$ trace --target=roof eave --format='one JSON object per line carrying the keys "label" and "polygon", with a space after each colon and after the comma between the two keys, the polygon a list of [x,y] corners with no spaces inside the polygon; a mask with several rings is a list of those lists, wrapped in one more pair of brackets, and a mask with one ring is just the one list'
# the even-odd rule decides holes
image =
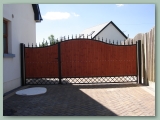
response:
{"label": "roof eave", "polygon": [[111,22],[117,30],[127,39],[128,37],[116,26],[111,20],[110,24]]}
{"label": "roof eave", "polygon": [[127,39],[128,38],[116,25],[111,21],[101,30],[93,37],[91,38],[93,39],[100,33],[111,23],[112,23],[115,28]]}
{"label": "roof eave", "polygon": [[32,4],[32,6],[34,13],[34,19],[36,22],[40,22],[44,19],[42,19],[40,11],[39,6],[38,4]]}

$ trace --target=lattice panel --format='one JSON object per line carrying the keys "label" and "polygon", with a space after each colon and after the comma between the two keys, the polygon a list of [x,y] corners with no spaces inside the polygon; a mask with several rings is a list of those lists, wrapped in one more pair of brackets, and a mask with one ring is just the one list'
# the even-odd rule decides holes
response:
{"label": "lattice panel", "polygon": [[29,78],[31,79],[26,79],[26,84],[29,85],[33,85],[37,84],[35,85],[40,84],[38,85],[43,84],[58,84],[59,83],[59,79],[57,78],[31,78],[33,79]]}
{"label": "lattice panel", "polygon": [[75,83],[75,84],[77,83],[86,84],[90,83],[88,84],[97,83],[116,83],[131,82],[137,82],[137,76],[124,76],[120,77],[95,77],[81,78],[63,78],[62,81],[63,84],[70,84]]}

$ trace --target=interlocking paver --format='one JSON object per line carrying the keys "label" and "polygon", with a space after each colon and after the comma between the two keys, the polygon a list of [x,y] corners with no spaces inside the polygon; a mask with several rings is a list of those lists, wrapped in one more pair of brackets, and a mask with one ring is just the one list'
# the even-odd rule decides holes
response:
{"label": "interlocking paver", "polygon": [[5,116],[13,115],[14,116],[155,116],[155,96],[147,92],[138,85],[134,84],[128,85],[130,84],[119,84],[121,85],[115,84],[111,85],[107,84],[91,85],[82,85],[40,85],[28,86],[31,87],[39,87],[39,86],[48,88],[45,94],[30,96],[20,96],[15,94],[8,98],[3,101],[4,106],[3,107]]}

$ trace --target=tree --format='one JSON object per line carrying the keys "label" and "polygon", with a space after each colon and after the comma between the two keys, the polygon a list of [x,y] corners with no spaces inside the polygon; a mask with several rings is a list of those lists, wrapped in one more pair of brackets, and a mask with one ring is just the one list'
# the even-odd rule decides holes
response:
{"label": "tree", "polygon": [[47,39],[45,43],[45,39],[43,39],[42,46],[48,46],[48,44]]}
{"label": "tree", "polygon": [[41,43],[39,43],[39,47],[49,46],[48,45],[47,39],[45,43],[45,39],[43,37],[43,42]]}
{"label": "tree", "polygon": [[48,38],[50,42],[50,45],[56,44],[55,43],[54,35],[51,34]]}
{"label": "tree", "polygon": [[39,47],[43,47],[42,44],[39,43]]}
{"label": "tree", "polygon": [[[50,42],[50,45],[56,44],[56,40],[54,39],[54,35],[51,34],[48,38]],[[47,40],[46,40],[43,38],[43,42],[42,43],[39,43],[39,47],[44,47],[44,46],[48,46],[48,43]],[[46,42],[45,42],[46,41]]]}
{"label": "tree", "polygon": [[48,46],[48,44],[47,39],[44,45],[44,46]]}
{"label": "tree", "polygon": [[44,43],[45,39],[43,38],[42,46],[45,46],[45,41]]}

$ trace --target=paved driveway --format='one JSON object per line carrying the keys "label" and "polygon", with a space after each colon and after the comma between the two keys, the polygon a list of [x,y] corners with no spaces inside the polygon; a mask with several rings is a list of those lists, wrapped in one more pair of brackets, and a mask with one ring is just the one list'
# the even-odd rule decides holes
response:
{"label": "paved driveway", "polygon": [[155,116],[155,97],[151,94],[145,90],[140,87],[140,85],[134,84],[106,84],[82,85],[40,85],[26,86],[29,87],[43,87],[47,88],[47,92],[45,94],[30,96],[22,96],[14,94],[15,92],[11,93],[11,96],[4,97],[3,105],[3,113],[5,117],[10,115],[15,116]]}

